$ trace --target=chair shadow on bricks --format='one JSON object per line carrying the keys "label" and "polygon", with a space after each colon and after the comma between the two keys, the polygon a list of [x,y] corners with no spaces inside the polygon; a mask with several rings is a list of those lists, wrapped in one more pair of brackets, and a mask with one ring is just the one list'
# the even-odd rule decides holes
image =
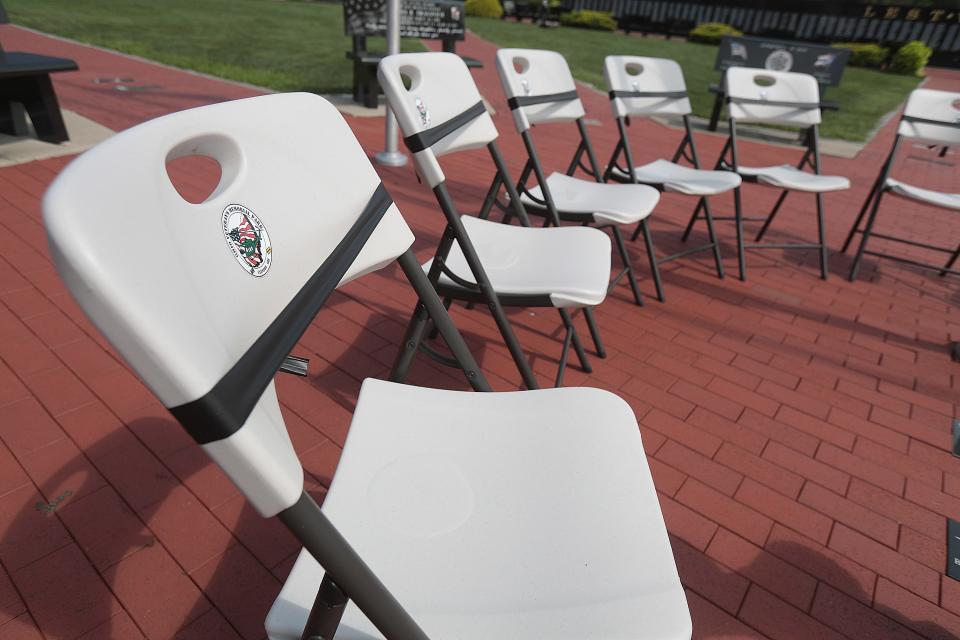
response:
{"label": "chair shadow on bricks", "polygon": [[960,625],[949,624],[957,617],[941,610],[950,628],[943,627],[928,615],[916,615],[917,607],[907,604],[902,611],[889,603],[922,603],[928,612],[938,610],[937,604],[926,601],[865,568],[785,528],[776,527],[763,550],[724,530],[718,531],[704,553],[672,535],[672,541],[682,582],[688,589],[695,640],[732,637],[782,637],[838,638],[842,635],[857,640],[955,640],[960,634]]}
{"label": "chair shadow on bricks", "polygon": [[[276,519],[266,520],[255,513],[224,475],[188,437],[172,418],[155,415],[123,424],[109,417],[117,426],[105,436],[85,446],[81,454],[71,445],[72,457],[52,461],[50,475],[34,479],[41,492],[28,483],[13,493],[20,493],[6,518],[0,518],[0,556],[22,599],[2,600],[0,618],[22,616],[23,604],[47,638],[75,638],[91,631],[91,637],[204,638],[264,638],[263,620],[300,547]],[[321,499],[324,488],[310,477],[306,486]]]}

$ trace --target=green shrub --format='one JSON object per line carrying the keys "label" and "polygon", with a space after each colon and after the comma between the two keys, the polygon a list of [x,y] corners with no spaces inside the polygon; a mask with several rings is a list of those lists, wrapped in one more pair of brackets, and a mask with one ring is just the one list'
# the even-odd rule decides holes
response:
{"label": "green shrub", "polygon": [[889,67],[889,72],[905,75],[911,75],[915,76],[922,75],[922,72],[932,54],[932,49],[928,47],[921,41],[913,41],[906,44],[896,51],[891,60]]}
{"label": "green shrub", "polygon": [[740,36],[744,34],[741,31],[725,23],[713,22],[699,24],[689,32],[688,37],[689,41],[713,44],[718,44],[723,36]]}
{"label": "green shrub", "polygon": [[560,14],[560,23],[566,26],[611,31],[617,30],[617,23],[612,14],[608,12],[585,10],[579,10]]}
{"label": "green shrub", "polygon": [[466,15],[471,16],[494,18],[501,18],[503,14],[503,7],[498,0],[466,0],[465,7]]}
{"label": "green shrub", "polygon": [[855,67],[873,68],[877,69],[881,68],[886,61],[889,55],[890,50],[877,44],[867,43],[837,43],[830,45],[837,48],[848,49],[851,53],[848,64]]}

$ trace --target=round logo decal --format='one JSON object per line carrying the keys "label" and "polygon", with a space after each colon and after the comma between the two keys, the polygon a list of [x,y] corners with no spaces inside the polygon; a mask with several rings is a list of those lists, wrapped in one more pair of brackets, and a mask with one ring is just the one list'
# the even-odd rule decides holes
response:
{"label": "round logo decal", "polygon": [[269,236],[265,227],[259,218],[251,211],[239,203],[226,206],[222,214],[222,229],[228,248],[238,262],[247,272],[256,277],[260,277],[266,274],[272,263],[272,247]]}
{"label": "round logo decal", "polygon": [[794,61],[793,56],[790,52],[784,49],[780,49],[772,52],[766,59],[764,65],[766,69],[785,72],[791,69]]}

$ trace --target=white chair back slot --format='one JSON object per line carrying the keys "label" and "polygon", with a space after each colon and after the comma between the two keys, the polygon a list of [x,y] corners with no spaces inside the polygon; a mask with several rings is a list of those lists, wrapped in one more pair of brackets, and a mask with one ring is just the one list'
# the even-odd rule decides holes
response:
{"label": "white chair back slot", "polygon": [[[381,60],[378,69],[378,78],[404,137],[412,136],[442,124],[464,112],[482,100],[469,70],[463,60],[455,54],[440,52],[427,52],[391,55]],[[498,133],[488,113],[484,113],[430,147],[412,154],[421,176],[432,189],[446,179],[436,158],[443,155],[482,147],[497,138]],[[404,78],[408,78],[409,88],[404,84]]]}
{"label": "white chair back slot", "polygon": [[[904,110],[904,118],[899,124],[898,135],[927,142],[951,145],[960,144],[960,93],[926,89],[916,89],[910,94]],[[911,116],[927,122],[910,121]],[[942,121],[943,125],[935,124]]]}
{"label": "white chair back slot", "polygon": [[[126,130],[77,158],[55,180],[43,200],[44,219],[52,254],[60,274],[84,311],[167,407],[179,407],[204,397],[254,344],[352,227],[381,181],[338,110],[320,97],[309,94],[277,94],[202,107],[168,115]],[[284,427],[271,383],[242,427],[230,436],[205,447],[263,515],[272,515],[296,502],[302,487],[302,472]],[[412,244],[413,235],[392,204],[340,283],[389,263]],[[166,173],[166,161],[188,155],[209,155],[221,165],[220,184],[205,201],[192,205],[179,195]]]}
{"label": "white chair back slot", "polygon": [[[604,77],[609,91],[637,91],[651,93],[686,92],[686,87],[682,70],[677,62],[669,59],[635,56],[606,56],[604,63]],[[677,98],[658,96],[656,97],[615,97],[610,101],[614,117],[666,115],[689,115],[692,111],[688,97]]]}
{"label": "white chair back slot", "polygon": [[[538,96],[576,91],[576,85],[566,61],[561,54],[553,51],[526,49],[500,49],[497,53],[497,69],[507,99],[529,96]],[[535,124],[557,122],[572,122],[585,115],[582,102],[578,99],[524,106],[512,111],[516,128],[521,134]]]}
{"label": "white chair back slot", "polygon": [[769,105],[754,103],[736,103],[736,99],[756,100],[800,104],[819,105],[820,98],[818,83],[814,77],[807,74],[740,67],[728,68],[724,75],[725,91],[731,101],[728,106],[730,116],[734,121],[747,122],[763,122],[808,127],[821,122],[821,115],[819,107],[806,108],[797,106]]}

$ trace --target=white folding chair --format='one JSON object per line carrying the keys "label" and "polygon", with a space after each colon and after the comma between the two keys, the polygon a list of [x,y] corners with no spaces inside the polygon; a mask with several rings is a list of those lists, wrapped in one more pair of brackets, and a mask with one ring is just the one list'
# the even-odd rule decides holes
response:
{"label": "white folding chair", "polygon": [[[806,74],[739,67],[732,67],[724,73],[724,84],[728,102],[730,134],[715,168],[724,168],[739,174],[743,181],[780,188],[782,192],[767,217],[746,217],[742,214],[741,185],[734,190],[735,215],[740,279],[746,280],[745,249],[819,250],[821,276],[825,281],[828,276],[828,254],[822,194],[850,188],[850,182],[846,177],[821,174],[818,127],[821,120],[819,87],[815,77]],[[760,167],[742,166],[739,153],[737,127],[739,123],[763,123],[802,128],[806,150],[797,166],[787,164]],[[815,194],[818,229],[818,243],[760,243],[787,196],[792,190]],[[743,224],[745,220],[764,220],[753,244],[744,242]],[[688,224],[687,234],[699,218],[699,206]],[[808,164],[813,173],[803,170]]]}
{"label": "white folding chair", "polygon": [[[94,323],[264,517],[279,517],[305,546],[265,622],[272,640],[351,639],[625,638],[690,639],[690,620],[634,416],[626,403],[608,392],[579,388],[494,394],[433,390],[375,380],[365,380],[337,471],[321,510],[303,489],[303,471],[281,417],[273,376],[334,287],[397,260],[477,390],[490,389],[410,249],[414,238],[340,114],[322,98],[305,94],[277,94],[198,108],[160,118],[122,132],[75,160],[54,182],[43,201],[44,217],[54,261],[69,289]],[[187,154],[216,158],[223,172],[218,188],[199,205],[184,202],[165,175],[164,162]],[[144,238],[163,237],[163,251],[144,250]]]}
{"label": "white folding chair", "polygon": [[[647,184],[663,191],[698,197],[698,209],[703,207],[710,243],[672,255],[656,258],[657,265],[706,250],[712,250],[718,276],[725,277],[708,197],[731,191],[741,184],[740,175],[726,171],[702,169],[689,118],[691,109],[682,70],[676,62],[668,59],[633,56],[606,56],[604,64],[604,73],[614,117],[618,127],[619,139],[605,170],[604,181],[614,180],[618,182]],[[640,166],[636,166],[627,131],[632,119],[657,117],[681,117],[686,132],[671,160],[659,159]],[[642,231],[649,242],[649,232],[642,222],[632,236],[633,241]],[[690,167],[677,162],[683,158],[694,166]],[[659,268],[654,273],[655,278],[659,278]],[[622,155],[625,166],[620,165]]]}
{"label": "white folding chair", "polygon": [[[845,254],[856,233],[863,234],[849,274],[850,281],[855,281],[864,255],[893,260],[919,267],[939,271],[941,276],[949,273],[960,276],[960,272],[952,269],[960,254],[960,244],[954,249],[878,233],[873,230],[883,195],[890,194],[936,207],[955,211],[960,210],[960,193],[947,193],[912,185],[890,177],[896,155],[903,140],[914,140],[930,144],[947,146],[960,144],[960,93],[917,88],[910,94],[890,152],[847,237],[842,250]],[[898,256],[867,250],[867,244],[871,236],[891,241],[945,253],[950,256],[945,266],[937,266]],[[869,209],[866,225],[861,231],[861,224]]]}
{"label": "white folding chair", "polygon": [[[568,309],[582,308],[600,357],[606,355],[590,308],[604,301],[610,270],[610,238],[593,228],[535,229],[510,226],[489,221],[490,194],[479,216],[460,216],[446,186],[446,178],[437,158],[456,152],[487,147],[496,168],[494,184],[513,186],[496,142],[497,132],[464,61],[455,54],[437,52],[394,55],[380,61],[378,78],[421,176],[433,191],[448,224],[434,258],[423,266],[430,280],[444,299],[483,303],[489,307],[529,389],[537,384],[501,305],[556,308],[566,329],[555,384],[561,385],[571,344],[585,372],[592,371]],[[422,335],[426,316],[416,312],[411,322],[412,335]],[[518,200],[512,211],[524,227],[530,227],[527,215]],[[402,376],[414,354],[411,349],[397,371]],[[436,354],[417,338],[420,348],[436,358]]]}
{"label": "white folding chair", "polygon": [[[659,200],[659,192],[646,185],[621,185],[605,184],[583,120],[585,113],[568,66],[562,55],[552,51],[524,49],[500,49],[497,53],[497,69],[514,118],[514,123],[524,142],[528,158],[515,189],[529,212],[545,216],[545,224],[569,221],[611,229],[624,268],[610,283],[611,290],[624,275],[630,284],[636,304],[643,305],[642,298],[619,226],[629,224],[640,224],[646,230],[646,220]],[[576,122],[581,140],[566,173],[554,172],[547,176],[538,156],[530,130],[532,126],[539,124]],[[651,238],[646,232],[647,248],[659,300],[664,300]],[[592,177],[588,180],[572,177],[579,167]],[[532,173],[537,185],[527,187]],[[585,153],[590,166],[584,166],[581,159]]]}

